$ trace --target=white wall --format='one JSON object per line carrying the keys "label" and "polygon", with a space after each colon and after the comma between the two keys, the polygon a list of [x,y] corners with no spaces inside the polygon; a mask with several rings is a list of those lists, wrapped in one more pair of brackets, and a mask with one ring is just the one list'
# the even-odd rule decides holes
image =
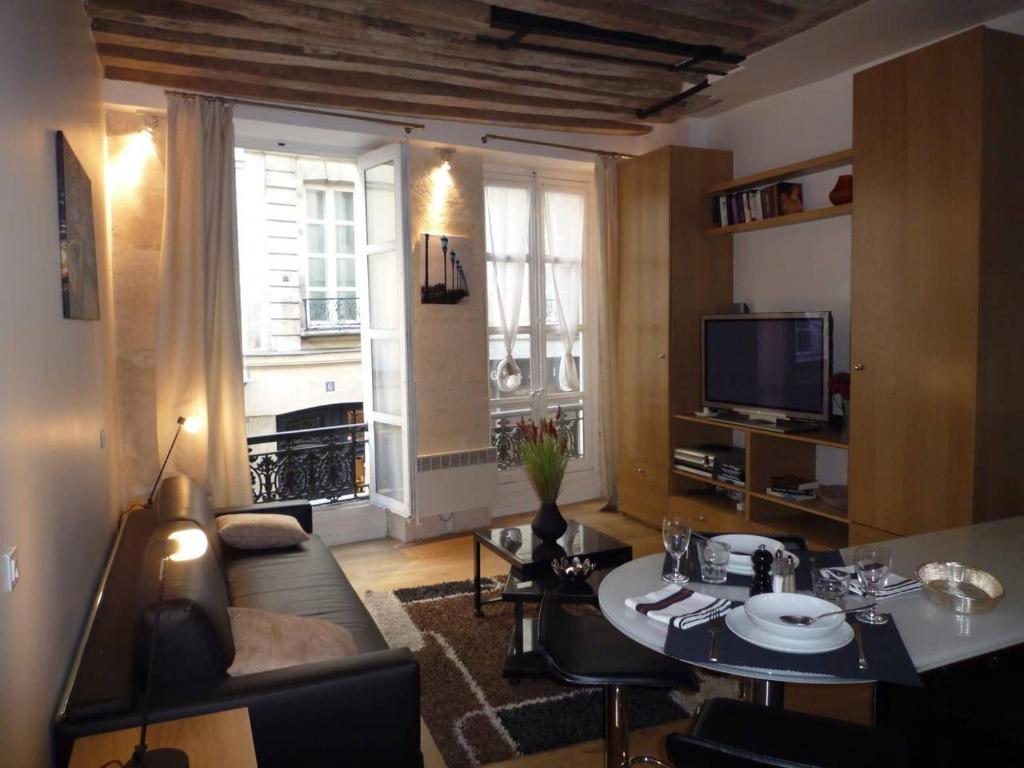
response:
{"label": "white wall", "polygon": [[[5,438],[0,443],[0,548],[17,545],[22,565],[22,581],[14,592],[0,597],[0,764],[25,768],[51,765],[51,725],[54,711],[111,538],[115,517],[115,446],[100,450],[100,430],[112,438],[115,428],[110,334],[112,315],[104,185],[104,131],[100,73],[82,4],[60,0],[10,0],[0,5],[0,129],[3,138],[0,183],[0,226],[4,271],[0,286],[0,413]],[[56,200],[54,130],[62,129],[92,180],[103,322],[62,319]]]}

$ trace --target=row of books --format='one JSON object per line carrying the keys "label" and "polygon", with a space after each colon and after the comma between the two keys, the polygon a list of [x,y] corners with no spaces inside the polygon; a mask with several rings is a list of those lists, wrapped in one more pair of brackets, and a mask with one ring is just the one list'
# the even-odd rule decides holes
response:
{"label": "row of books", "polygon": [[793,502],[806,501],[816,498],[819,485],[817,481],[790,474],[788,475],[774,476],[770,478],[770,484],[766,491],[767,495]]}
{"label": "row of books", "polygon": [[802,212],[803,208],[801,184],[788,182],[778,182],[763,188],[746,190],[720,195],[713,198],[713,218],[715,226],[726,226],[771,218],[777,216]]}

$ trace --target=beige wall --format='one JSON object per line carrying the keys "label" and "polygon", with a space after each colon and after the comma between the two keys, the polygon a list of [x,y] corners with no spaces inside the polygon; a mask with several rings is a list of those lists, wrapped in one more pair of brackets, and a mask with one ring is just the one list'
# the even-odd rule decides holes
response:
{"label": "beige wall", "polygon": [[109,160],[109,190],[117,369],[120,428],[121,501],[146,498],[161,465],[156,436],[155,393],[155,353],[156,313],[165,183],[164,176],[166,121],[162,116],[149,118],[149,131],[145,119],[134,112],[112,111],[107,113],[107,156]]}
{"label": "beige wall", "polygon": [[[0,5],[0,130],[3,140],[0,182],[0,231],[4,270],[0,288],[0,418],[6,438],[0,443],[0,549],[18,548],[23,579],[14,592],[0,597],[0,764],[32,768],[52,765],[50,724],[112,536],[116,515],[116,430],[111,339],[113,313],[106,232],[101,77],[82,4],[56,0],[10,0]],[[100,322],[62,319],[53,132],[62,129],[92,181],[102,317]],[[108,436],[106,449],[100,447],[101,430]]]}
{"label": "beige wall", "polygon": [[[417,455],[422,455],[483,448],[490,445],[488,414],[484,217],[483,198],[483,154],[462,147],[451,157],[450,186],[444,195],[447,182],[437,171],[441,161],[432,145],[412,141],[409,152],[410,230],[413,241],[413,346],[416,387]],[[472,294],[457,305],[425,305],[418,302],[422,280],[422,251],[419,245],[423,233],[445,234],[469,238],[472,248],[471,256],[463,262]]]}

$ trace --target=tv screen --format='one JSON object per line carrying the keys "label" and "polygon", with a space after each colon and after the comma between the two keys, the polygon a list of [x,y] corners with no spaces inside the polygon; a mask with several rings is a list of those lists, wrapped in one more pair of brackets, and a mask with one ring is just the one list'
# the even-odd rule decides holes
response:
{"label": "tv screen", "polygon": [[827,419],[830,411],[828,380],[831,373],[831,315],[827,312],[707,316],[703,318],[703,398],[705,406],[777,412],[800,418]]}

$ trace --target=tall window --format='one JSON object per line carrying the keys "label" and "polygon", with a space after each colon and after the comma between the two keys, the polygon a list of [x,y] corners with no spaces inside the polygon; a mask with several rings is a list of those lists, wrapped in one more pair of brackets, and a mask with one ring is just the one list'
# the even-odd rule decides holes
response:
{"label": "tall window", "polygon": [[306,184],[305,191],[306,294],[305,300],[306,322],[308,328],[325,328],[357,325],[359,320],[355,276],[355,229],[353,192],[351,188],[336,186],[314,186]]}
{"label": "tall window", "polygon": [[489,372],[493,441],[498,450],[499,469],[510,469],[518,466],[518,434],[514,426],[520,417],[539,419],[560,413],[559,428],[577,460],[584,458],[584,408],[586,399],[583,369],[583,261],[587,246],[586,225],[589,189],[585,183],[558,180],[534,174],[529,176],[489,174],[485,186],[489,347]]}

